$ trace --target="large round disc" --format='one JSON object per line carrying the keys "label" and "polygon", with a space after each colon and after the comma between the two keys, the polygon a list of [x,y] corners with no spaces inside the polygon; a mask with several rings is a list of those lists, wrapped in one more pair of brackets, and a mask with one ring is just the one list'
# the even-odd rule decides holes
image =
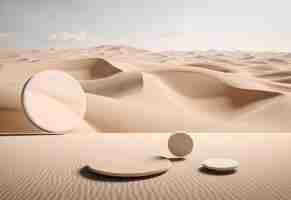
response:
{"label": "large round disc", "polygon": [[108,176],[121,177],[142,177],[155,175],[160,174],[169,170],[172,165],[168,159],[164,159],[159,157],[150,157],[152,156],[139,157],[131,155],[125,155],[121,156],[117,154],[112,157],[99,154],[95,156],[99,157],[93,162],[89,164],[89,168],[91,172],[99,174]]}
{"label": "large round disc", "polygon": [[39,128],[45,131],[55,133],[63,133],[71,130],[79,126],[86,110],[86,96],[78,81],[69,75],[61,71],[53,70],[48,70],[36,74],[29,79],[24,86],[22,94],[22,102],[25,114],[32,123]]}

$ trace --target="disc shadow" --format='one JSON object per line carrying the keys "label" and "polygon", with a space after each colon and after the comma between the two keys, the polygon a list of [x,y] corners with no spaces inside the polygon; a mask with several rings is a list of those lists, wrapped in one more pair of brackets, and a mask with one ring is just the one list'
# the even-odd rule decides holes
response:
{"label": "disc shadow", "polygon": [[129,182],[146,180],[148,179],[155,178],[165,173],[166,172],[164,172],[157,174],[148,176],[136,177],[116,177],[104,175],[98,174],[91,171],[89,166],[84,166],[79,170],[79,174],[83,177],[91,180],[103,182]]}

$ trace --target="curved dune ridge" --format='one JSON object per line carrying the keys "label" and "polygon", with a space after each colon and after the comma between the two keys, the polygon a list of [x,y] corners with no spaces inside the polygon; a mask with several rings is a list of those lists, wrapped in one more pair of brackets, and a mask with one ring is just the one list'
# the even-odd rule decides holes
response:
{"label": "curved dune ridge", "polygon": [[121,72],[105,78],[92,80],[81,80],[80,82],[85,92],[109,97],[128,96],[131,91],[134,92],[134,91],[142,89],[143,85],[143,80],[142,73],[138,72]]}
{"label": "curved dune ridge", "polygon": [[[194,132],[249,132],[258,131],[269,132],[278,131],[287,132],[291,131],[291,124],[288,116],[291,111],[290,84],[291,58],[284,53],[213,52],[153,52],[127,47],[105,46],[83,49],[18,50],[9,50],[0,57],[0,97],[4,100],[6,94],[3,89],[7,84],[18,85],[35,73],[48,69],[57,69],[67,72],[78,80],[87,93],[87,112],[84,120],[79,128],[73,132],[87,131],[92,132],[165,132],[183,130]],[[28,132],[35,134],[40,133],[29,122],[25,117],[21,109],[10,109],[4,106],[0,106],[0,131],[21,134]]]}

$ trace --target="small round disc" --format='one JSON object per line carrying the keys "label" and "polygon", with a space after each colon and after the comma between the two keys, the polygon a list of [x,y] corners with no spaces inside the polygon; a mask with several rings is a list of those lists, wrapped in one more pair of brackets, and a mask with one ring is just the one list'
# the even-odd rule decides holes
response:
{"label": "small round disc", "polygon": [[113,158],[104,156],[104,157],[96,159],[96,160],[88,166],[91,172],[107,176],[120,177],[142,177],[156,175],[160,174],[169,170],[172,165],[168,159],[163,159],[155,157],[137,157],[133,156],[133,157],[127,155],[123,157],[119,156]]}
{"label": "small round disc", "polygon": [[86,95],[78,81],[66,73],[55,70],[48,70],[36,74],[27,81],[22,92],[22,102],[25,114],[32,123],[39,128],[45,131],[55,133],[63,133],[71,130],[79,126],[82,118],[83,118],[86,110]]}
{"label": "small round disc", "polygon": [[186,133],[180,132],[182,133],[176,133],[170,136],[169,140],[168,141],[168,146],[169,150],[172,154],[176,156],[181,157],[185,156],[192,152],[193,148],[193,141],[191,137],[191,136]]}
{"label": "small round disc", "polygon": [[238,168],[239,164],[237,161],[231,159],[219,158],[211,158],[213,159],[208,159],[202,162],[201,165],[206,168],[211,170],[220,171],[230,171],[234,170]]}

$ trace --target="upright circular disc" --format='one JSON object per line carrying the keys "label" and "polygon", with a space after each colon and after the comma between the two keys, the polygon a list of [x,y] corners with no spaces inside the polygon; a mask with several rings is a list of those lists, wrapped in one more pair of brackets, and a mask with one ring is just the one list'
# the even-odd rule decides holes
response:
{"label": "upright circular disc", "polygon": [[211,158],[213,159],[209,159],[202,162],[201,165],[206,168],[212,170],[224,172],[225,171],[231,171],[237,169],[237,168],[239,165],[240,164],[236,161],[231,159],[219,158]]}
{"label": "upright circular disc", "polygon": [[102,156],[103,155],[97,155],[98,157],[94,162],[89,164],[89,168],[91,172],[103,175],[117,177],[142,177],[155,175],[160,174],[169,170],[172,165],[168,159],[164,159],[156,157],[140,157],[127,155],[121,156],[116,155],[116,157],[107,157],[106,155]]}
{"label": "upright circular disc", "polygon": [[27,81],[22,92],[22,102],[25,114],[32,123],[39,128],[45,131],[55,133],[63,133],[71,130],[79,126],[82,118],[83,118],[86,110],[86,96],[78,81],[69,75],[61,71],[53,70],[48,70],[36,74]]}
{"label": "upright circular disc", "polygon": [[168,140],[168,146],[169,150],[172,154],[176,156],[181,157],[185,156],[192,152],[193,148],[193,141],[191,137],[191,136],[186,133],[182,132],[178,132],[170,136]]}

